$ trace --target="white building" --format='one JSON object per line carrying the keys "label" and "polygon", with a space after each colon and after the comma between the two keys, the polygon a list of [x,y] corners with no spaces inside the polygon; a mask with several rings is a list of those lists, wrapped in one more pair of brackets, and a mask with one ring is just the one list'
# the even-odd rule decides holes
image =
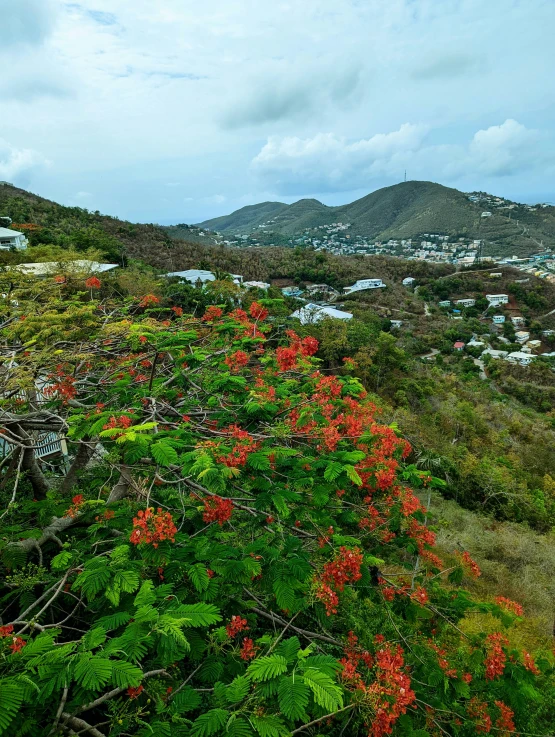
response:
{"label": "white building", "polygon": [[457,300],[456,299],[455,304],[461,305],[465,307],[473,307],[477,301],[474,299],[468,298],[470,299],[463,299]]}
{"label": "white building", "polygon": [[473,339],[467,343],[468,348],[469,347],[481,347],[485,345],[485,342]]}
{"label": "white building", "polygon": [[20,264],[12,267],[23,273],[38,276],[47,276],[56,274],[62,272],[70,272],[78,274],[97,274],[109,271],[119,267],[119,264],[109,263],[103,263],[87,260],[76,260],[64,262],[41,262]]}
{"label": "white building", "polygon": [[495,324],[503,324],[505,321],[505,316],[503,315],[494,315],[492,318],[492,322]]}
{"label": "white building", "polygon": [[493,348],[488,348],[482,352],[481,356],[490,355],[493,359],[497,359],[504,358],[508,356],[508,352],[507,351],[492,349]]}
{"label": "white building", "polygon": [[486,298],[489,302],[491,306],[496,306],[506,304],[509,302],[509,298],[507,294],[486,294]]}
{"label": "white building", "polygon": [[493,272],[489,274],[490,279],[491,278],[501,278],[502,276],[502,272]]}
{"label": "white building", "polygon": [[[211,281],[215,281],[216,279],[215,275],[211,272],[207,270],[191,269],[187,270],[167,273],[165,277],[177,277],[182,282],[186,281],[194,285],[199,283],[204,284]],[[230,274],[235,284],[241,284],[243,281],[243,275]]]}
{"label": "white building", "polygon": [[402,280],[403,287],[404,286],[412,286],[415,281],[415,278],[411,277],[407,277]]}
{"label": "white building", "polygon": [[514,326],[521,326],[525,324],[525,318],[521,316],[514,316],[512,317],[511,318],[511,322],[512,322]]}
{"label": "white building", "polygon": [[449,300],[443,300],[438,303],[439,308],[440,307],[448,307],[451,305],[451,301]]}
{"label": "white building", "polygon": [[402,324],[403,324],[401,320],[390,320],[391,326],[393,328],[401,328]]}
{"label": "white building", "polygon": [[528,366],[536,357],[527,353],[517,351],[509,354],[508,355],[505,360],[509,362],[518,364],[524,366]]}
{"label": "white building", "polygon": [[492,215],[493,214],[489,211],[485,211],[481,213],[481,217],[484,218],[491,217]]}
{"label": "white building", "polygon": [[335,309],[336,308],[320,306],[312,303],[308,303],[294,312],[290,317],[299,319],[303,325],[316,323],[323,319],[328,318],[347,320],[352,319],[353,315],[350,313]]}
{"label": "white building", "polygon": [[529,340],[526,344],[527,347],[533,350],[539,349],[541,346],[541,341],[539,340]]}
{"label": "white building", "polygon": [[352,292],[370,289],[383,288],[387,286],[381,279],[363,279],[358,281],[353,285],[345,288],[344,290],[347,295]]}
{"label": "white building", "polygon": [[20,250],[27,249],[28,241],[23,233],[8,228],[0,227],[0,250],[9,250],[13,248]]}
{"label": "white building", "polygon": [[515,334],[515,338],[518,343],[523,344],[527,342],[530,338],[530,333],[526,331],[517,331]]}
{"label": "white building", "polygon": [[243,286],[244,286],[248,288],[255,288],[262,289],[266,290],[270,288],[271,285],[269,283],[257,281],[246,281],[248,282],[243,282]]}

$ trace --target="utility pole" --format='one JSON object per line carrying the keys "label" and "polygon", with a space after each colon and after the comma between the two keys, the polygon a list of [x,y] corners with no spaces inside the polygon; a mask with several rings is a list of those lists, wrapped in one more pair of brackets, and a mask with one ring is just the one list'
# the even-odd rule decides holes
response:
{"label": "utility pole", "polygon": [[406,170],[405,168],[404,177],[404,181],[406,184],[407,179],[406,174]]}

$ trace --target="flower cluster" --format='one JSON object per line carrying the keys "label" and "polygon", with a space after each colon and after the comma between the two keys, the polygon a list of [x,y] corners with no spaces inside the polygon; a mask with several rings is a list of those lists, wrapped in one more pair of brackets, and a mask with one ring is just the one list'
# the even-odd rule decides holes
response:
{"label": "flower cluster", "polygon": [[369,735],[373,737],[382,737],[392,732],[392,727],[400,716],[414,703],[416,696],[411,686],[410,678],[404,670],[403,650],[398,644],[395,648],[388,643],[376,653],[376,681],[367,690],[376,697],[376,714]]}
{"label": "flower cluster", "polygon": [[243,430],[236,425],[231,425],[223,431],[236,441],[231,450],[228,454],[217,457],[217,461],[224,464],[229,467],[237,467],[244,466],[247,462],[248,456],[258,448],[259,444],[248,432]]}
{"label": "flower cluster", "polygon": [[360,570],[363,560],[363,555],[359,548],[349,549],[341,545],[338,553],[334,559],[324,565],[321,580],[316,582],[315,595],[324,605],[328,616],[337,612],[338,599],[337,592],[342,591],[347,583],[353,583],[360,579],[362,575]]}
{"label": "flower cluster", "polygon": [[479,567],[475,561],[471,557],[467,551],[465,551],[460,555],[462,567],[473,577],[476,578],[481,575],[481,571]]}
{"label": "flower cluster", "polygon": [[203,520],[207,523],[217,522],[221,526],[232,517],[233,509],[233,501],[230,499],[225,499],[219,496],[214,496],[204,500],[204,507]]}
{"label": "flower cluster", "polygon": [[137,517],[133,518],[133,522],[134,528],[130,536],[130,542],[136,545],[143,544],[151,544],[155,549],[160,542],[167,540],[174,542],[175,536],[177,532],[177,528],[174,523],[171,513],[165,512],[159,507],[155,513],[153,508],[139,511]]}
{"label": "flower cluster", "polygon": [[248,625],[247,620],[243,618],[238,615],[232,615],[230,622],[226,627],[227,635],[231,638],[235,637],[238,633],[249,629]]}
{"label": "flower cluster", "polygon": [[312,356],[317,352],[319,344],[315,338],[309,336],[302,339],[292,330],[288,330],[286,334],[291,341],[289,346],[285,347],[278,347],[276,350],[276,357],[279,369],[282,372],[297,368],[299,358]]}
{"label": "flower cluster", "polygon": [[533,657],[529,652],[523,650],[523,664],[526,669],[531,672],[537,676],[541,674],[540,670],[537,666]]}
{"label": "flower cluster", "polygon": [[206,311],[201,320],[208,322],[213,321],[221,317],[223,313],[222,309],[216,306],[209,306]]}
{"label": "flower cluster", "polygon": [[88,288],[93,289],[98,289],[101,287],[101,283],[99,279],[97,277],[93,276],[88,278],[85,282],[85,286]]}
{"label": "flower cluster", "polygon": [[500,712],[500,716],[496,720],[496,727],[500,732],[499,737],[508,737],[509,734],[516,731],[515,725],[513,720],[514,714],[513,710],[501,701],[497,700],[494,703]]}
{"label": "flower cluster", "polygon": [[26,645],[26,641],[21,638],[16,636],[12,636],[13,630],[14,629],[13,625],[6,625],[0,627],[0,638],[6,638],[11,637],[12,642],[9,647],[13,653],[19,652]]}
{"label": "flower cluster", "polygon": [[127,693],[130,699],[136,699],[141,694],[144,689],[143,685],[142,684],[137,687],[130,687],[127,689]]}
{"label": "flower cluster", "polygon": [[268,315],[268,310],[257,302],[253,302],[250,306],[249,310],[249,314],[253,319],[262,321],[265,320]]}
{"label": "flower cluster", "polygon": [[256,653],[258,649],[254,644],[252,638],[244,637],[242,645],[240,651],[240,655],[241,659],[247,661],[256,657]]}
{"label": "flower cluster", "polygon": [[225,358],[225,364],[229,367],[232,372],[236,372],[248,364],[249,358],[245,352],[241,350],[236,351]]}
{"label": "flower cluster", "polygon": [[503,596],[499,596],[495,598],[495,603],[499,606],[508,611],[518,616],[523,616],[524,612],[522,605]]}
{"label": "flower cluster", "polygon": [[486,640],[487,656],[485,662],[485,676],[486,680],[494,680],[503,674],[507,657],[502,647],[507,647],[509,643],[506,637],[500,633],[494,633],[487,636]]}
{"label": "flower cluster", "polygon": [[72,497],[72,504],[66,512],[64,516],[72,518],[76,518],[84,501],[84,497],[81,493]]}
{"label": "flower cluster", "polygon": [[140,303],[139,301],[139,306],[144,308],[148,307],[153,306],[160,303],[160,299],[156,296],[152,294],[147,294],[141,298]]}
{"label": "flower cluster", "polygon": [[77,389],[75,386],[76,379],[69,375],[62,375],[43,389],[43,392],[46,397],[57,395],[64,403],[74,398],[77,394]]}
{"label": "flower cluster", "polygon": [[467,712],[469,716],[474,722],[474,727],[477,734],[486,734],[491,731],[492,721],[488,712],[487,703],[483,702],[477,697],[473,697],[469,702],[467,706]]}
{"label": "flower cluster", "polygon": [[358,638],[351,630],[348,634],[348,643],[344,650],[344,656],[340,661],[342,668],[341,679],[357,690],[366,690],[366,686],[362,674],[358,671],[361,661],[368,668],[372,668],[374,660],[372,655],[366,650],[361,650],[358,646]]}

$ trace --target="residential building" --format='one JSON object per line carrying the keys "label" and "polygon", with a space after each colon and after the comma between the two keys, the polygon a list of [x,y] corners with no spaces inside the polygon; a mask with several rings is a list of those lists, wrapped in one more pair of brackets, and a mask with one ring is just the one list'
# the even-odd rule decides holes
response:
{"label": "residential building", "polygon": [[525,324],[525,318],[521,316],[511,316],[511,321],[515,327],[521,326]]}
{"label": "residential building", "polygon": [[311,324],[318,322],[323,319],[330,318],[344,320],[350,320],[354,316],[350,313],[327,306],[322,306],[311,303],[307,303],[307,304],[295,311],[290,317],[299,319],[302,325]]}
{"label": "residential building", "polygon": [[530,333],[526,331],[517,331],[515,334],[515,339],[518,343],[523,344],[527,342],[530,338]]}
{"label": "residential building", "polygon": [[302,291],[299,287],[293,286],[288,286],[290,287],[285,287],[281,290],[283,295],[285,296],[292,297],[298,297],[303,294],[303,289]]}
{"label": "residential building", "polygon": [[541,340],[529,340],[526,344],[527,347],[533,350],[538,350],[541,346]]}
{"label": "residential building", "polygon": [[391,326],[393,328],[400,328],[402,325],[403,324],[401,320],[390,320]]}
{"label": "residential building", "polygon": [[549,329],[548,330],[544,330],[542,331],[542,335],[547,337],[550,336],[554,336],[555,334],[555,330]]}
{"label": "residential building", "polygon": [[344,289],[345,293],[348,294],[352,292],[365,290],[369,289],[384,288],[387,286],[381,279],[360,279],[353,285]]}
{"label": "residential building", "polygon": [[403,287],[404,286],[412,286],[415,281],[415,278],[411,277],[407,277],[402,280]]}
{"label": "residential building", "polygon": [[19,250],[23,250],[27,248],[28,242],[24,234],[18,231],[7,228],[0,227],[0,250],[9,250],[13,248]]}
{"label": "residential building", "polygon": [[266,290],[270,288],[271,285],[269,283],[257,281],[246,281],[248,282],[243,282],[243,286],[244,286],[248,288],[257,288]]}
{"label": "residential building", "polygon": [[502,272],[493,272],[489,274],[490,279],[491,278],[501,278],[502,276]]}
{"label": "residential building", "polygon": [[64,262],[47,262],[27,263],[16,265],[12,267],[23,273],[33,275],[39,277],[53,275],[61,272],[86,273],[84,274],[92,273],[97,274],[109,271],[119,267],[119,264],[109,263],[103,263],[87,260],[76,260]]}
{"label": "residential building", "polygon": [[524,366],[528,366],[536,357],[527,353],[517,351],[515,352],[509,353],[505,360],[512,363],[518,364]]}
{"label": "residential building", "polygon": [[506,319],[504,315],[493,315],[492,320],[493,324],[502,324],[504,323]]}
{"label": "residential building", "polygon": [[473,339],[467,343],[467,347],[481,347],[485,345],[485,342],[474,339]]}
{"label": "residential building", "polygon": [[496,306],[506,304],[509,302],[509,298],[507,294],[486,294],[486,298],[489,302],[491,306]]}
{"label": "residential building", "polygon": [[472,307],[475,305],[476,301],[475,299],[469,299],[460,299],[455,301],[455,304],[457,304],[461,305],[465,307]]}
{"label": "residential building", "polygon": [[508,355],[507,351],[493,349],[491,348],[487,348],[482,352],[481,356],[490,355],[493,359],[497,359],[504,358]]}
{"label": "residential building", "polygon": [[215,275],[211,272],[206,270],[192,269],[187,270],[172,272],[166,274],[167,277],[175,277],[184,282],[186,281],[194,285],[201,284],[211,281],[215,281],[216,279]]}
{"label": "residential building", "polygon": [[461,341],[456,341],[453,346],[454,350],[458,351],[462,351],[464,349],[465,345],[465,343]]}
{"label": "residential building", "polygon": [[485,211],[481,213],[481,217],[484,218],[491,217],[492,215],[493,214],[489,211]]}
{"label": "residential building", "polygon": [[451,305],[451,301],[449,300],[443,300],[438,303],[439,308],[440,307],[448,307]]}

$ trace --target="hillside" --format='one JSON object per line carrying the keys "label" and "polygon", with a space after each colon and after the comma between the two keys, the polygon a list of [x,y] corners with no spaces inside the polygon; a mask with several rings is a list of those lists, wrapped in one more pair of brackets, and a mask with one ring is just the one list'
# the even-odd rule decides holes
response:
{"label": "hillside", "polygon": [[[463,237],[485,241],[485,252],[489,255],[510,255],[536,252],[543,247],[555,247],[555,206],[534,210],[516,203],[493,209],[491,217],[482,218],[481,214],[486,208],[481,201],[471,201],[466,193],[432,182],[408,181],[378,190],[352,203],[336,207],[329,207],[315,200],[301,200],[293,204],[265,203],[242,209],[228,216],[205,221],[199,225],[228,235],[258,234],[264,231],[294,237],[308,229],[339,222],[350,225],[350,235],[379,240],[418,238],[427,233],[440,233],[455,239]],[[269,204],[276,206],[271,210],[266,209]]]}

